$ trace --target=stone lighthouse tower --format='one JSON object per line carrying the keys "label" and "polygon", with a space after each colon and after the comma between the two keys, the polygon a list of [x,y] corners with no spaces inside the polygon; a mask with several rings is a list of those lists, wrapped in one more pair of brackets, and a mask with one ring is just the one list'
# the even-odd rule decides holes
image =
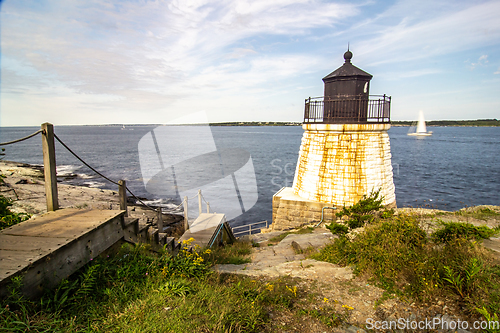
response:
{"label": "stone lighthouse tower", "polygon": [[322,207],[333,207],[340,208],[353,205],[364,196],[379,190],[385,206],[395,206],[395,198],[389,136],[387,132],[390,127],[390,97],[385,95],[369,95],[371,75],[351,64],[353,54],[348,50],[344,55],[345,63],[324,78],[324,97],[306,99],[303,125],[304,133],[302,139],[294,181],[292,188],[283,188],[273,196],[273,229],[278,230],[298,226],[320,220],[322,215],[327,219],[331,219],[333,211]]}

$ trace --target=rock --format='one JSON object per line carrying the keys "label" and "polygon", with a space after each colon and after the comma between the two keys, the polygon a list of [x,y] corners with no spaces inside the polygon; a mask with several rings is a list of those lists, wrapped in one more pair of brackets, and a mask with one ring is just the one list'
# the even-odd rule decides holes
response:
{"label": "rock", "polygon": [[347,333],[365,333],[367,332],[363,329],[359,328],[355,326],[350,326],[344,331]]}
{"label": "rock", "polygon": [[292,247],[297,254],[302,253],[303,253],[303,249],[301,247],[296,241],[292,241],[291,244]]}

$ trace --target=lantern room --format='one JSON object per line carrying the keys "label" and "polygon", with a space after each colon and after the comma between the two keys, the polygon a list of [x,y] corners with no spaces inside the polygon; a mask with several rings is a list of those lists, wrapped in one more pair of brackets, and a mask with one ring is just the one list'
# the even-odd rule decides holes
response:
{"label": "lantern room", "polygon": [[323,78],[324,86],[324,96],[317,98],[308,98],[305,102],[304,123],[316,123],[347,124],[352,123],[356,124],[361,123],[390,123],[390,96],[382,95],[369,95],[369,91],[370,81],[373,76],[350,63],[353,56],[352,52],[348,50],[344,55],[345,64]]}

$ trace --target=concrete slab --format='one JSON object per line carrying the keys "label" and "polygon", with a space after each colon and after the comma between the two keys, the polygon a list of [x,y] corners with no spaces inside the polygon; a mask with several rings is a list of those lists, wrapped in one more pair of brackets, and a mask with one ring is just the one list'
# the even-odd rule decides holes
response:
{"label": "concrete slab", "polygon": [[226,219],[224,214],[206,213],[201,213],[196,220],[191,223],[189,229],[192,233],[196,233],[203,230],[218,226],[220,224],[226,222]]}

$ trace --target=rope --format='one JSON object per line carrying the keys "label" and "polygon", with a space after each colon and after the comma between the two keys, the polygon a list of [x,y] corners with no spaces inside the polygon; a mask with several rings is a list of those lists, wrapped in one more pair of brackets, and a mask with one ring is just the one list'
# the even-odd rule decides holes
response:
{"label": "rope", "polygon": [[[55,133],[54,136],[57,140],[62,145],[74,156],[90,169],[100,176],[114,184],[118,186],[120,186],[117,182],[107,177],[98,171],[87,163],[74,152],[65,144],[64,144],[60,138],[59,139]],[[142,205],[151,210],[157,212],[162,212],[162,208],[160,206],[156,209],[147,204],[141,199],[134,194],[126,185],[125,189],[130,193],[132,197],[142,204]],[[183,205],[184,201],[184,199],[179,205],[172,209],[167,210],[169,211],[173,211],[177,209]],[[193,197],[194,198],[197,196]]]}
{"label": "rope", "polygon": [[126,190],[138,201],[144,206],[147,208],[156,212],[159,210],[161,213],[161,207],[158,208],[158,210],[150,206],[145,203],[139,198],[126,186],[125,185]]}
{"label": "rope", "polygon": [[75,153],[65,144],[61,141],[55,133],[54,132],[54,136],[57,140],[60,143],[74,156],[79,160],[85,165],[97,174],[103,178],[118,186],[119,186],[118,182],[116,182],[107,177],[98,171],[88,164]]}
{"label": "rope", "polygon": [[38,131],[27,136],[19,139],[7,142],[1,143],[0,142],[0,146],[7,145],[8,145],[19,142],[29,139],[34,136],[44,131],[42,129],[38,130]]}
{"label": "rope", "polygon": [[[69,151],[69,152],[86,166],[98,175],[112,183],[120,187],[119,183],[107,177],[98,171],[87,163],[74,152],[54,133],[54,136],[61,145]],[[41,129],[23,138],[22,138],[7,142],[0,143],[0,146],[13,144],[15,143],[24,141],[31,138],[40,133],[45,131]],[[156,212],[162,212],[161,206],[157,209],[150,206],[143,201],[138,197],[126,186],[125,187],[126,191],[130,193],[137,201],[147,208]],[[184,203],[184,199],[179,205],[174,208],[168,210],[173,211],[179,209]],[[194,196],[192,199],[197,198]],[[207,201],[203,198],[205,202]]]}
{"label": "rope", "polygon": [[204,197],[202,193],[201,196],[201,197],[206,204],[209,204]]}
{"label": "rope", "polygon": [[[114,184],[120,187],[119,183],[107,177],[98,171],[87,163],[74,152],[54,133],[54,136],[60,144],[64,147],[75,157],[79,160],[86,166],[94,172],[103,178]],[[161,206],[158,210],[150,206],[145,203],[139,198],[126,186],[125,185],[126,190],[138,201],[147,208],[156,212],[159,210],[161,213]]]}

